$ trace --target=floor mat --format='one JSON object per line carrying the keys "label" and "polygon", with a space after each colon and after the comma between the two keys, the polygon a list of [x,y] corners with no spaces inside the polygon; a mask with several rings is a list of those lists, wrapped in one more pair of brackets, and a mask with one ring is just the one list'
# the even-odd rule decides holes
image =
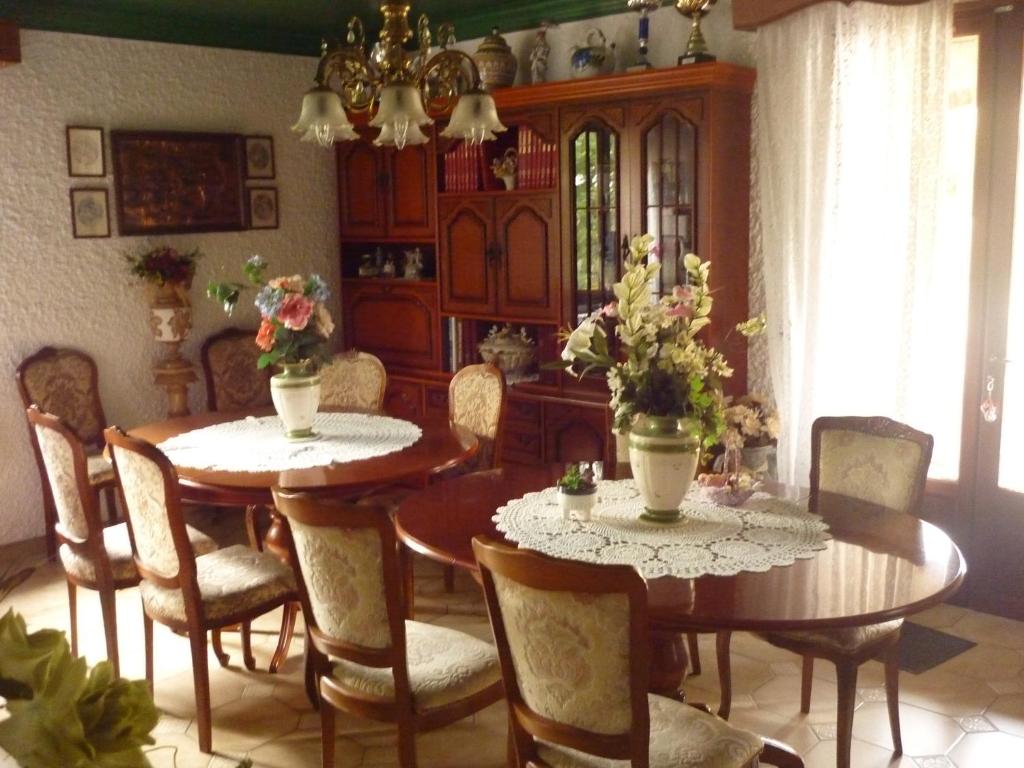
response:
{"label": "floor mat", "polygon": [[908,621],[904,621],[900,645],[900,670],[914,674],[920,674],[974,647],[976,643],[947,633]]}

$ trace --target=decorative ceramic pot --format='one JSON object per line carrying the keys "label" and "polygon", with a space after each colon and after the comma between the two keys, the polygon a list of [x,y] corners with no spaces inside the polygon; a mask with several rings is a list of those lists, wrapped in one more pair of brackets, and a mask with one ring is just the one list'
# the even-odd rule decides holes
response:
{"label": "decorative ceramic pot", "polygon": [[516,58],[506,41],[498,32],[498,27],[493,27],[490,35],[486,36],[472,57],[480,73],[481,81],[488,90],[511,86],[514,82],[518,64]]}
{"label": "decorative ceramic pot", "polygon": [[746,447],[742,448],[742,465],[756,475],[773,479],[777,473],[776,466],[776,445],[766,445],[764,446]]}
{"label": "decorative ceramic pot", "polygon": [[633,477],[645,505],[645,511],[640,518],[655,522],[673,522],[681,519],[679,508],[694,478],[699,456],[699,442],[690,420],[667,417],[640,415],[632,425],[629,435],[629,456]]}
{"label": "decorative ceramic pot", "polygon": [[611,61],[611,50],[607,44],[606,36],[598,28],[593,28],[588,31],[585,46],[573,46],[571,56],[571,65],[573,78],[591,77],[602,73]]}
{"label": "decorative ceramic pot", "polygon": [[312,426],[320,402],[321,380],[319,374],[309,374],[307,361],[281,364],[282,372],[271,377],[271,392],[273,404],[284,426],[288,438],[294,440],[312,439],[315,435]]}
{"label": "decorative ceramic pot", "polygon": [[482,360],[495,365],[509,378],[515,379],[526,373],[535,360],[535,344],[520,333],[514,332],[510,323],[501,328],[493,327],[485,340],[478,344],[478,350]]}
{"label": "decorative ceramic pot", "polygon": [[576,513],[580,520],[590,522],[592,510],[597,498],[597,487],[585,491],[573,492],[559,487],[558,496],[560,508],[562,512],[563,519],[567,520],[571,519],[572,513]]}
{"label": "decorative ceramic pot", "polygon": [[150,327],[155,339],[163,343],[179,343],[186,339],[192,327],[191,307],[188,295],[189,283],[165,283],[161,285],[147,283],[146,288],[151,312]]}

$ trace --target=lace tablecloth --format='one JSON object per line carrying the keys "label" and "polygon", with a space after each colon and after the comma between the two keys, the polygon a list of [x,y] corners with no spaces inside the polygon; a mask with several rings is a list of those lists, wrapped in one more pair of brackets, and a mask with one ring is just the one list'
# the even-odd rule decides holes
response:
{"label": "lace tablecloth", "polygon": [[759,492],[738,508],[720,506],[702,499],[699,488],[694,487],[682,506],[683,520],[668,525],[639,520],[644,505],[632,480],[600,482],[591,521],[563,520],[555,487],[531,493],[498,509],[494,518],[499,531],[520,546],[557,557],[602,564],[631,564],[647,579],[668,576],[694,578],[705,575],[731,576],[743,571],[760,572],[810,557],[828,545],[828,528],[821,518],[794,504]]}
{"label": "lace tablecloth", "polygon": [[167,440],[158,446],[176,466],[207,470],[247,472],[282,471],[310,468],[373,458],[399,451],[412,445],[420,439],[423,430],[410,422],[383,416],[353,413],[317,413],[312,427],[319,437],[306,441],[292,441],[286,438],[281,421],[277,416],[257,417],[250,416],[236,421],[213,425],[181,434]]}

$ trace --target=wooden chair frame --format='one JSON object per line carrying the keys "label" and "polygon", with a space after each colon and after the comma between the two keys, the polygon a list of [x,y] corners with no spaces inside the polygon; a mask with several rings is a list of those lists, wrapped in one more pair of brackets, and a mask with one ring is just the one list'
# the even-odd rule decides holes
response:
{"label": "wooden chair frame", "polygon": [[[311,652],[311,663],[319,681],[323,755],[323,766],[334,766],[334,710],[338,709],[369,719],[397,723],[399,760],[403,768],[413,768],[416,764],[415,733],[449,725],[502,699],[502,685],[499,681],[470,696],[440,707],[423,711],[415,710],[408,676],[405,620],[408,616],[399,546],[392,521],[385,509],[274,488],[273,493],[277,509],[288,519],[310,526],[348,530],[372,529],[380,536],[385,594],[391,640],[391,647],[380,649],[352,644],[323,632],[316,621],[301,571],[299,558],[293,539],[289,537],[290,552],[306,623]],[[328,673],[327,656],[333,656],[366,666],[392,669],[395,683],[395,699],[389,700],[342,688]]]}
{"label": "wooden chair frame", "polygon": [[[794,652],[802,657],[801,712],[810,712],[814,659],[823,658],[836,666],[838,694],[837,752],[837,768],[848,768],[851,760],[852,729],[856,697],[858,667],[870,660],[878,660],[884,664],[887,707],[895,755],[903,754],[899,713],[899,649],[900,631],[895,631],[861,647],[854,652],[838,651],[804,639],[771,633],[758,633],[760,637],[775,646]],[[886,417],[825,417],[817,418],[812,425],[809,510],[817,513],[820,502],[820,480],[822,437],[826,431],[848,431],[890,439],[900,439],[916,443],[921,451],[918,473],[906,510],[894,511],[918,514],[923,500],[934,443],[933,436]],[[717,639],[723,707],[727,718],[731,691],[731,676],[729,670],[729,648],[731,632],[720,632]]]}
{"label": "wooden chair frame", "polygon": [[[152,634],[154,620],[176,631],[188,633],[191,649],[197,710],[198,739],[200,750],[205,753],[212,752],[212,731],[207,644],[207,631],[214,631],[214,647],[221,664],[227,663],[220,649],[218,632],[221,628],[237,624],[241,625],[241,638],[246,669],[256,669],[251,649],[251,623],[253,619],[295,600],[296,594],[286,594],[248,608],[237,610],[215,619],[206,616],[200,594],[197,576],[196,560],[184,521],[176,471],[164,454],[151,444],[131,437],[115,425],[104,432],[107,442],[112,447],[134,452],[155,463],[161,470],[166,510],[173,544],[178,563],[178,572],[171,575],[160,573],[139,557],[129,509],[125,503],[115,451],[110,450],[122,503],[126,513],[135,563],[141,577],[159,587],[181,590],[186,618],[184,622],[165,617],[151,616],[144,606],[145,669],[147,682],[153,687],[153,657]],[[274,659],[283,653],[280,643]],[[287,608],[283,615],[287,621]]]}
{"label": "wooden chair frame", "polygon": [[[54,415],[45,413],[34,403],[25,412],[34,438],[36,426],[52,430],[64,438],[71,448],[76,483],[87,531],[86,538],[77,537],[56,518],[53,529],[56,545],[67,545],[72,552],[92,561],[95,581],[82,580],[65,570],[69,598],[71,649],[73,655],[78,656],[77,596],[76,588],[81,587],[98,591],[100,600],[108,658],[112,664],[115,677],[120,673],[116,613],[116,590],[137,586],[140,578],[137,574],[130,578],[115,579],[104,542],[102,522],[96,494],[88,479],[87,456],[83,445],[72,430]],[[49,478],[40,450],[39,458],[44,474],[44,486],[49,490]],[[53,516],[57,517],[55,504]]]}
{"label": "wooden chair frame", "polygon": [[[33,366],[61,357],[74,357],[87,364],[90,372],[90,389],[92,393],[92,408],[99,425],[106,426],[106,419],[99,395],[97,367],[93,358],[86,353],[73,348],[57,348],[46,345],[25,359],[16,367],[15,378],[17,387],[24,409],[37,404],[29,391],[26,377]],[[56,557],[58,545],[54,527],[57,521],[56,512],[47,476],[33,426],[29,424],[30,442],[39,473],[42,488],[45,536],[47,557],[52,561]],[[103,433],[91,436],[79,436],[65,424],[74,436],[76,441],[97,452],[103,448]],[[92,494],[104,493],[110,510],[114,515],[114,484],[112,481],[92,486]],[[59,419],[61,414],[55,414]]]}
{"label": "wooden chair frame", "polygon": [[[219,411],[216,389],[210,358],[210,349],[222,341],[248,338],[251,342],[255,339],[257,331],[232,326],[224,329],[206,338],[201,346],[200,355],[207,395],[207,406],[210,411]],[[269,380],[269,371],[265,374]]]}

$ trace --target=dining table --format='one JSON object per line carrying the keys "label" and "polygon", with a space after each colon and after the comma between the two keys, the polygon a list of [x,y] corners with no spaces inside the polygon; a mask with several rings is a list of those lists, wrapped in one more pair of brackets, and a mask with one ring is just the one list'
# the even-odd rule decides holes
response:
{"label": "dining table", "polygon": [[[694,631],[717,632],[726,638],[732,631],[817,630],[860,626],[906,617],[943,601],[956,591],[965,577],[965,559],[947,534],[927,521],[854,498],[821,492],[815,510],[828,529],[816,549],[786,565],[746,570],[730,575],[701,575],[689,578],[666,575],[646,579],[650,622],[652,692],[678,697],[685,675],[688,654],[681,634]],[[472,539],[481,536],[510,543],[495,519],[496,511],[514,501],[555,485],[565,465],[511,466],[466,475],[428,487],[400,505],[394,518],[399,539],[411,550],[440,563],[478,573],[472,550]],[[607,476],[628,478],[628,465],[618,465]],[[565,531],[585,529],[590,523],[577,521],[566,525]],[[780,486],[770,487],[777,496],[798,495]],[[662,535],[672,537],[674,526],[667,526]],[[627,553],[620,562],[631,562]]]}

